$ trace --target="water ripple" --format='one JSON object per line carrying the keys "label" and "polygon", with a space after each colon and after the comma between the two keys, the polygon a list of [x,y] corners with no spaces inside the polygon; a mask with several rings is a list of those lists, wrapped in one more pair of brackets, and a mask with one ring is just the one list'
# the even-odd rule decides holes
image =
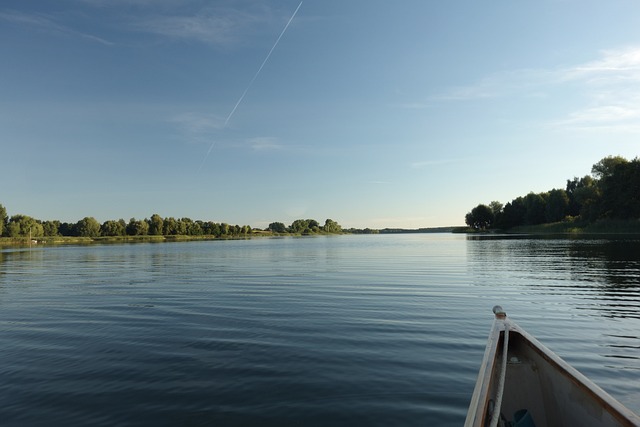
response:
{"label": "water ripple", "polygon": [[636,412],[640,410],[640,242],[608,239],[539,239],[493,236],[487,239],[457,235],[347,236],[324,238],[40,248],[33,251],[3,251],[0,260],[0,344],[4,361],[0,366],[0,418],[6,426],[41,425],[335,425],[423,425],[454,426],[462,425],[491,323],[490,307],[500,302],[516,321]]}

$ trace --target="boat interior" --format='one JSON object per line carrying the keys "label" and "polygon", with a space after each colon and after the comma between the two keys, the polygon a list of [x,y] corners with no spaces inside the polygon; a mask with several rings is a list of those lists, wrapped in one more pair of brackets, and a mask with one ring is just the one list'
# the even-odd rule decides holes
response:
{"label": "boat interior", "polygon": [[[528,334],[513,324],[508,334],[508,351],[506,359],[506,370],[500,408],[500,420],[497,425],[524,427],[569,426],[631,426],[638,425],[624,418],[607,399],[608,395]],[[504,330],[499,333],[489,389],[486,412],[487,426],[495,408],[502,369],[503,353],[505,334]]]}

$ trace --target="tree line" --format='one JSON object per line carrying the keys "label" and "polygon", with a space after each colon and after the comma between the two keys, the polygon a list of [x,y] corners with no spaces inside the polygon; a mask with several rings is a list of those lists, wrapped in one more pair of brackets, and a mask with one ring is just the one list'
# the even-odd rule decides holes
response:
{"label": "tree line", "polygon": [[607,156],[592,166],[591,175],[578,178],[568,179],[565,188],[555,188],[546,192],[538,193],[531,192],[525,196],[518,197],[504,205],[497,201],[486,204],[479,204],[466,214],[464,223],[475,229],[509,229],[517,226],[561,222],[561,221],[574,222],[578,221],[587,224],[606,219],[632,220],[640,218],[640,159],[628,160],[619,156]]}
{"label": "tree line", "polygon": [[311,234],[326,233],[333,234],[342,232],[342,227],[335,221],[331,219],[327,219],[322,227],[315,219],[299,219],[294,221],[288,228],[281,222],[274,222],[268,225],[267,231],[280,234],[286,233],[307,235]]}
{"label": "tree line", "polygon": [[[32,237],[32,238],[65,236],[70,237],[91,237],[158,236],[200,236],[227,237],[240,237],[250,235],[261,229],[254,229],[247,225],[232,225],[225,223],[168,217],[164,218],[157,214],[153,214],[150,218],[141,219],[131,218],[127,223],[124,219],[114,220],[108,220],[102,223],[98,222],[94,217],[86,217],[75,223],[70,223],[53,220],[42,221],[26,215],[18,214],[9,217],[5,208],[0,204],[0,236],[12,238]],[[266,230],[275,233],[307,234],[320,233],[338,233],[342,231],[341,226],[336,222],[330,219],[326,220],[322,227],[316,220],[301,220],[294,221],[288,228],[281,222],[272,222]]]}

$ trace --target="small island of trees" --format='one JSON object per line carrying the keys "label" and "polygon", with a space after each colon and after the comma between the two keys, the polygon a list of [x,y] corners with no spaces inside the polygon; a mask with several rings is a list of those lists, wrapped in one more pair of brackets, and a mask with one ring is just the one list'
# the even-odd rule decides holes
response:
{"label": "small island of trees", "polygon": [[573,231],[583,229],[597,231],[640,231],[640,159],[636,158],[630,161],[620,156],[608,156],[594,164],[590,174],[580,178],[567,179],[566,188],[557,188],[541,193],[530,193],[512,200],[504,205],[497,201],[486,204],[479,204],[466,214],[465,222],[472,230],[523,230],[528,228],[535,231]]}

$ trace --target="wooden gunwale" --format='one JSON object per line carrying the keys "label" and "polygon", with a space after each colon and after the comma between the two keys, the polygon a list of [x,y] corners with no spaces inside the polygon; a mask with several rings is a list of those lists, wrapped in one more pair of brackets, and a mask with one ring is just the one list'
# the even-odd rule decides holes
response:
{"label": "wooden gunwale", "polygon": [[491,383],[491,379],[495,367],[497,350],[501,331],[504,331],[504,324],[495,317],[485,351],[472,397],[469,407],[464,427],[481,426],[485,425],[487,397]]}

